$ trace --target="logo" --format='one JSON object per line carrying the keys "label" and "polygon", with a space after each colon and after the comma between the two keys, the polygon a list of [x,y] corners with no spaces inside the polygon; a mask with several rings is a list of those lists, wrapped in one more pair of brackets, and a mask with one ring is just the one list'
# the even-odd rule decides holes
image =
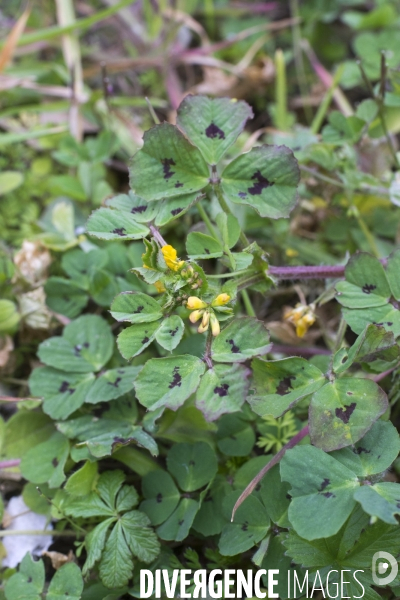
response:
{"label": "logo", "polygon": [[[383,551],[379,551],[374,554],[372,560],[372,577],[375,584],[382,586],[390,584],[396,577],[398,573],[398,564],[394,556],[387,552]],[[390,573],[385,576],[384,575],[388,572],[389,566],[391,569]]]}

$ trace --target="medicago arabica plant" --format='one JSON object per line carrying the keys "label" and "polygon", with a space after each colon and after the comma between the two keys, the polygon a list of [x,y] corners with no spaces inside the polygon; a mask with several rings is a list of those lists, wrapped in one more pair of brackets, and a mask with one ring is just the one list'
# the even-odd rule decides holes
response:
{"label": "medicago arabica plant", "polygon": [[[86,533],[79,550],[85,553],[84,576],[97,568],[104,586],[137,594],[140,568],[179,568],[185,565],[279,566],[288,571],[364,569],[360,579],[370,599],[381,597],[372,587],[371,557],[380,548],[398,556],[400,544],[397,516],[400,512],[400,485],[384,475],[400,453],[399,435],[390,421],[389,400],[378,382],[398,365],[400,251],[394,251],[383,263],[365,253],[356,254],[345,266],[271,266],[265,249],[248,239],[242,227],[245,214],[254,214],[259,227],[267,219],[287,219],[298,200],[299,166],[291,150],[284,146],[258,145],[238,156],[240,136],[253,111],[244,101],[188,95],[177,110],[177,124],[158,124],[144,134],[143,146],[130,163],[130,192],[110,198],[88,218],[87,231],[92,240],[110,240],[116,249],[124,242],[145,244],[140,264],[130,265],[131,279],[118,277],[118,292],[110,305],[110,316],[83,314],[66,326],[62,335],[45,340],[38,349],[42,366],[34,370],[30,378],[31,394],[43,397],[43,412],[57,422],[54,434],[24,458],[21,469],[27,479],[52,489],[63,484],[69,461],[84,461],[52,499],[59,519],[71,519]],[[301,338],[316,321],[318,305],[334,295],[336,279],[337,299],[345,308],[330,356],[281,356],[273,347],[265,322],[257,319],[248,290],[268,296],[285,279],[327,279],[327,290],[309,305],[300,292],[300,304],[285,313]],[[142,478],[140,495],[121,470],[101,469],[101,459],[116,458]],[[174,233],[196,210],[200,219],[186,236],[186,251],[174,248]],[[32,479],[32,467],[43,451],[47,453],[45,473]],[[347,597],[359,597],[360,587],[348,582],[343,585]],[[177,547],[185,540],[191,547],[174,556],[168,543]],[[258,453],[249,460],[258,432]],[[348,324],[353,331],[347,344],[345,335]],[[283,582],[278,593],[286,599]],[[80,277],[89,268],[86,259]],[[263,456],[261,448],[276,454]]]}

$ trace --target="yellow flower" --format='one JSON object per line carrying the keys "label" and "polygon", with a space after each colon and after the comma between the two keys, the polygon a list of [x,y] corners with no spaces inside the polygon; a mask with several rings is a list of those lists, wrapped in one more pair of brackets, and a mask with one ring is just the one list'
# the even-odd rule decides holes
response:
{"label": "yellow flower", "polygon": [[183,267],[186,261],[180,261],[177,257],[177,251],[170,244],[160,248],[167,266],[169,268],[174,271],[177,271]]}
{"label": "yellow flower", "polygon": [[201,309],[206,308],[207,305],[206,302],[195,296],[190,296],[187,301],[187,308],[191,310],[196,309]]}
{"label": "yellow flower", "polygon": [[220,331],[220,327],[219,322],[215,314],[211,314],[210,319],[212,334],[215,337],[219,335]]}
{"label": "yellow flower", "polygon": [[314,314],[315,306],[314,304],[308,305],[304,305],[300,303],[293,309],[289,309],[285,311],[284,315],[284,319],[292,323],[296,326],[296,335],[301,338],[303,337],[310,327],[314,324],[316,319]]}
{"label": "yellow flower", "polygon": [[208,330],[210,318],[210,313],[207,311],[205,311],[203,315],[202,322],[200,326],[198,327],[198,331],[199,333],[203,333]]}
{"label": "yellow flower", "polygon": [[231,298],[230,297],[229,295],[225,293],[221,293],[211,302],[211,306],[214,307],[222,306],[229,302]]}
{"label": "yellow flower", "polygon": [[158,293],[161,293],[166,291],[166,290],[162,282],[160,281],[156,281],[154,284]]}
{"label": "yellow flower", "polygon": [[189,319],[191,322],[192,323],[196,323],[202,316],[204,312],[204,310],[195,310],[190,314]]}

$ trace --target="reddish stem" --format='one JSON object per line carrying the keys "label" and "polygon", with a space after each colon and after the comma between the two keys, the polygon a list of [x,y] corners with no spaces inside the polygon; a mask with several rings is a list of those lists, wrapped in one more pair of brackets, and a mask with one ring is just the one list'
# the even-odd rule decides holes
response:
{"label": "reddish stem", "polygon": [[20,459],[14,459],[10,460],[0,461],[0,469],[4,469],[14,467],[19,465],[21,461]]}
{"label": "reddish stem", "polygon": [[248,486],[247,486],[238,499],[233,508],[231,520],[232,522],[234,520],[234,516],[237,510],[246,498],[250,495],[261,480],[272,467],[279,463],[287,451],[295,446],[305,437],[309,434],[309,426],[307,425],[296,434],[272,459],[253,479]]}
{"label": "reddish stem", "polygon": [[343,277],[345,272],[345,265],[324,265],[320,266],[270,266],[267,273],[280,279],[312,279],[316,278],[320,279],[329,278],[336,278]]}

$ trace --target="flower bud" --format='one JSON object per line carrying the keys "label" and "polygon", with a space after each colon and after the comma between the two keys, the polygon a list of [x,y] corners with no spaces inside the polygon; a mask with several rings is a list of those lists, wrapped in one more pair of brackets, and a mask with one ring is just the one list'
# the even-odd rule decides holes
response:
{"label": "flower bud", "polygon": [[220,331],[220,326],[219,322],[217,318],[213,313],[210,318],[212,334],[215,337],[219,335]]}
{"label": "flower bud", "polygon": [[202,300],[199,298],[195,296],[190,296],[187,301],[187,308],[191,310],[197,309],[201,309],[206,308],[207,304]]}
{"label": "flower bud", "polygon": [[221,294],[220,294],[211,302],[211,306],[215,307],[222,306],[229,302],[231,298],[228,294],[224,293]]}
{"label": "flower bud", "polygon": [[203,314],[204,310],[194,310],[189,316],[189,320],[193,323],[195,323],[200,319]]}

